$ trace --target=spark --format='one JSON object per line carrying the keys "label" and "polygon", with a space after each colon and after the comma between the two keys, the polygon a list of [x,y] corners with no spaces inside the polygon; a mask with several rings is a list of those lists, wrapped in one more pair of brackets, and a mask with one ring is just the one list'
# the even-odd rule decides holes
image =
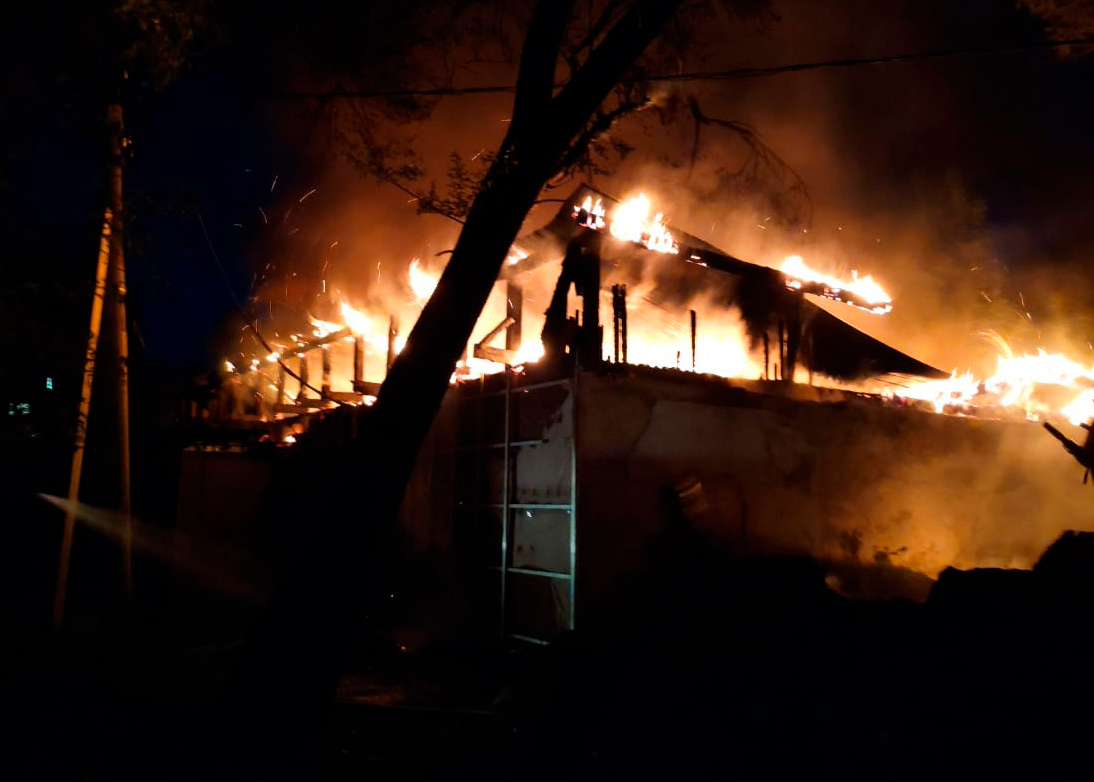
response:
{"label": "spark", "polygon": [[272,182],[270,190],[271,194],[273,192],[278,180],[279,176],[280,175],[275,175],[275,176]]}
{"label": "spark", "polygon": [[268,224],[268,219],[266,214],[264,210],[260,207],[258,207],[258,211],[259,211],[262,217],[265,224]]}
{"label": "spark", "polygon": [[301,203],[316,192],[316,188],[312,188],[299,199],[297,203]]}

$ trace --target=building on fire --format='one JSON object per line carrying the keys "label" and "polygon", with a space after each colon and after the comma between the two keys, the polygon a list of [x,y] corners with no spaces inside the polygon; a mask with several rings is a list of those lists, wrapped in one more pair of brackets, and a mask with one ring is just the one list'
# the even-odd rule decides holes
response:
{"label": "building on fire", "polygon": [[[515,638],[541,642],[611,611],[613,590],[622,580],[640,578],[661,532],[681,516],[710,544],[738,554],[806,554],[823,564],[832,585],[850,594],[922,596],[944,567],[1027,567],[1065,528],[1083,528],[1085,499],[1075,492],[1076,471],[1065,452],[1023,413],[987,417],[938,415],[946,404],[915,394],[881,392],[950,382],[945,374],[861,332],[813,303],[809,294],[884,313],[892,302],[870,278],[845,282],[811,272],[798,262],[781,271],[745,262],[663,224],[642,206],[629,225],[627,207],[585,186],[572,195],[549,225],[517,240],[503,269],[496,303],[486,311],[420,457],[401,511],[407,549],[460,583],[482,625]],[[367,402],[382,376],[397,350],[398,324],[390,318],[377,335],[347,318],[233,374],[207,405],[201,433],[184,454],[180,491],[179,527],[208,536],[242,535],[291,467],[291,447],[248,448],[247,443],[323,437],[352,423],[353,410],[328,411],[332,401]],[[294,361],[299,382],[286,377],[285,363]],[[243,482],[254,489],[244,496],[235,489]]]}

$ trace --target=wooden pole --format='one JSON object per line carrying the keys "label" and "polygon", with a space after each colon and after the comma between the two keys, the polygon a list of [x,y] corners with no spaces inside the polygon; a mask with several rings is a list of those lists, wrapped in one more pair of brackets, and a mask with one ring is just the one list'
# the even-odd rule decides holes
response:
{"label": "wooden pole", "polygon": [[321,395],[323,399],[329,399],[331,392],[331,357],[329,344],[321,347],[322,369]]}
{"label": "wooden pole", "polygon": [[387,357],[386,369],[389,371],[396,358],[395,343],[398,334],[398,322],[393,314],[391,315],[389,321]]}
{"label": "wooden pole", "polygon": [[510,323],[506,330],[505,349],[512,351],[518,351],[522,343],[522,324],[523,292],[521,286],[511,281],[507,281],[507,297],[506,316]]}
{"label": "wooden pole", "polygon": [[296,401],[299,402],[307,398],[307,385],[309,381],[308,363],[307,352],[302,352],[299,357],[300,362],[299,373],[300,383]]}
{"label": "wooden pole", "polygon": [[122,539],[124,580],[127,599],[131,601],[133,596],[132,567],[131,472],[130,464],[128,346],[126,302],[126,279],[123,228],[123,164],[124,130],[123,111],[120,103],[114,102],[108,107],[108,122],[110,134],[110,198],[114,221],[110,245],[109,277],[112,295],[111,300],[116,336],[118,371],[115,377],[119,422],[120,511],[125,519]]}
{"label": "wooden pole", "polygon": [[361,335],[354,336],[353,351],[353,380],[352,387],[356,393],[364,379],[364,342]]}
{"label": "wooden pole", "polygon": [[112,211],[107,207],[102,228],[93,296],[82,386],[78,414],[68,493],[68,504],[66,508],[53,613],[53,626],[60,626],[62,622],[75,521],[75,510],[78,497],[86,439],[87,425],[104,301],[111,239]]}
{"label": "wooden pole", "polygon": [[697,329],[696,314],[696,310],[690,310],[690,331],[691,353],[691,366],[693,373],[696,369],[696,333]]}

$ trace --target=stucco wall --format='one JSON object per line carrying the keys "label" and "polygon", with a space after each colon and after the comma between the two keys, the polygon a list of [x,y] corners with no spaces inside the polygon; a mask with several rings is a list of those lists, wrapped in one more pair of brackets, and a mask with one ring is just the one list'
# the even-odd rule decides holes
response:
{"label": "stucco wall", "polygon": [[729,388],[723,382],[640,373],[626,377],[582,376],[579,391],[579,564],[591,559],[607,562],[601,570],[624,572],[642,554],[643,540],[665,526],[662,488],[685,479],[699,480],[705,504],[694,515],[694,526],[714,540],[751,552],[774,551],[807,553],[822,559],[870,563],[887,562],[934,578],[944,567],[1028,567],[1064,529],[1094,529],[1094,494],[1081,484],[1081,469],[1039,425],[948,417],[857,398],[838,402],[801,401]]}

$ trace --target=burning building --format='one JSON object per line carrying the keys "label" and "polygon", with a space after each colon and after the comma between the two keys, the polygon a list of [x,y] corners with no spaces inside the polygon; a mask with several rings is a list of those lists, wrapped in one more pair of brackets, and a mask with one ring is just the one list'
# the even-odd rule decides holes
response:
{"label": "burning building", "polygon": [[[552,222],[515,243],[417,465],[401,511],[408,548],[459,573],[488,624],[509,636],[538,641],[609,611],[617,585],[644,572],[667,524],[686,523],[709,544],[736,554],[803,553],[824,564],[832,584],[850,594],[924,596],[931,579],[947,566],[1027,567],[1063,529],[1088,527],[1068,455],[1028,420],[1047,415],[1084,419],[1094,372],[1054,356],[1001,357],[999,374],[983,381],[941,372],[855,329],[806,297],[820,297],[884,315],[894,302],[870,276],[845,280],[810,269],[801,258],[789,257],[781,270],[745,262],[666,225],[643,198],[621,204],[585,186],[572,195]],[[352,414],[328,415],[332,405],[367,404],[401,345],[397,319],[342,303],[342,322],[313,319],[313,332],[228,375],[215,415],[230,425],[230,441],[247,428],[282,444],[352,422]],[[180,524],[236,527],[249,510],[237,506],[218,520],[216,495],[229,492],[237,470],[266,471],[257,485],[273,485],[285,451],[226,453],[223,446],[190,448],[184,463]],[[409,281],[417,299],[428,298],[433,280],[415,263]]]}

